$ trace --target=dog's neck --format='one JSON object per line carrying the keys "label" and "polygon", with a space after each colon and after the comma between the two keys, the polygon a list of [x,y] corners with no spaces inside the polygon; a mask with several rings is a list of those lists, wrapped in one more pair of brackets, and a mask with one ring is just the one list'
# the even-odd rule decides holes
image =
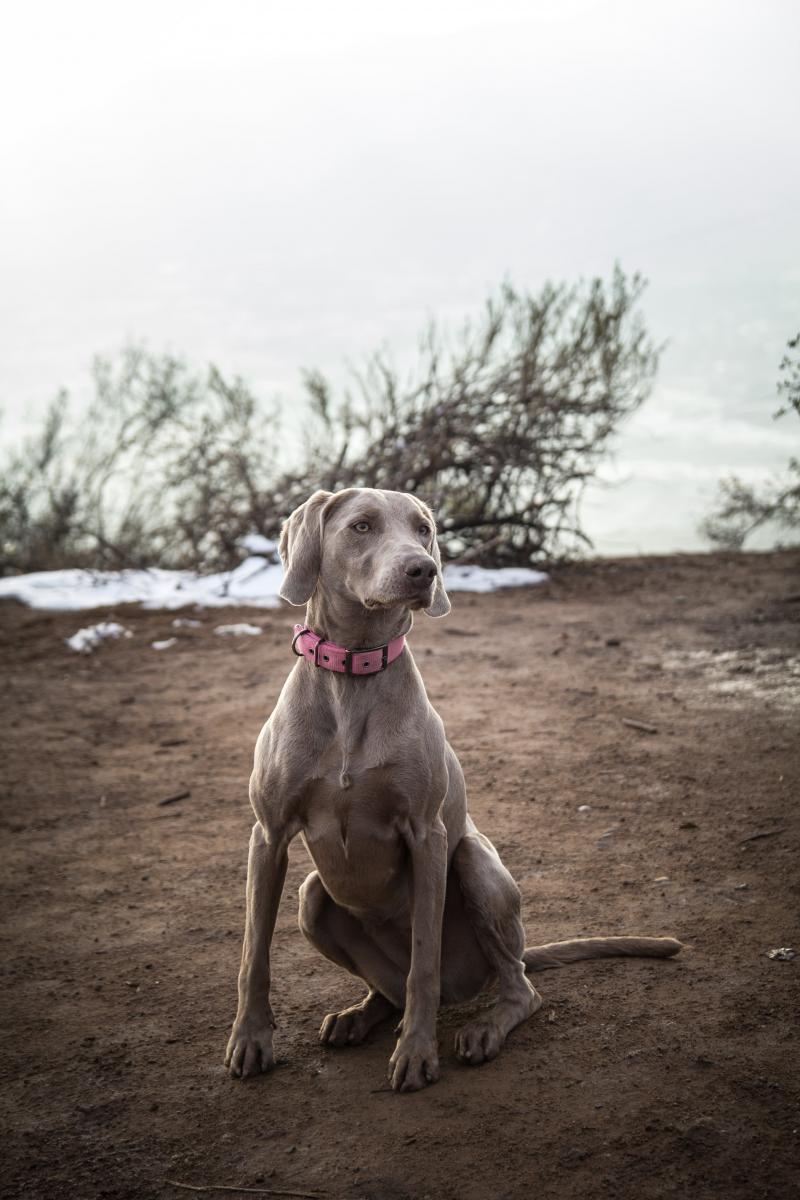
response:
{"label": "dog's neck", "polygon": [[[339,784],[344,791],[352,786],[352,763],[358,759],[359,748],[363,745],[368,722],[379,712],[391,711],[396,722],[418,710],[413,697],[420,690],[424,701],[424,687],[407,645],[404,650],[386,670],[363,676],[340,673],[319,669],[310,664],[302,673],[304,685],[313,691],[316,718],[315,731],[317,737],[340,757]],[[413,619],[412,613],[405,607],[368,610],[354,600],[324,590],[318,586],[306,609],[306,627],[329,641],[354,651],[386,645],[394,638],[409,632]],[[319,718],[327,712],[327,720]]]}
{"label": "dog's neck", "polygon": [[393,639],[409,632],[413,621],[412,613],[403,606],[388,608],[366,609],[361,603],[340,593],[329,591],[319,585],[307,606],[305,623],[308,628],[325,639],[351,650],[368,649],[387,644]]}

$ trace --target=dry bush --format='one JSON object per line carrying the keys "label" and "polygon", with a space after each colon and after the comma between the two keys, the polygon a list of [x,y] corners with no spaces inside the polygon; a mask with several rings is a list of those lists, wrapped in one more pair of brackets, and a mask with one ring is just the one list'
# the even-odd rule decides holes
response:
{"label": "dry bush", "polygon": [[636,275],[629,281],[618,267],[607,287],[600,279],[575,287],[546,285],[537,296],[520,294],[507,284],[488,305],[481,319],[467,326],[453,346],[432,327],[422,344],[417,370],[406,383],[383,355],[376,355],[356,380],[357,387],[335,407],[326,381],[315,373],[307,379],[320,434],[309,446],[308,460],[316,463],[317,480],[330,490],[357,485],[412,491],[427,500],[436,512],[446,553],[455,558],[491,563],[550,561],[571,554],[589,542],[580,527],[578,505],[585,484],[593,475],[619,423],[642,403],[649,390],[658,357],[636,308],[644,285]]}
{"label": "dry bush", "polygon": [[545,562],[574,553],[587,542],[579,523],[579,498],[618,426],[647,396],[658,358],[637,310],[643,282],[616,269],[608,285],[599,279],[573,287],[548,284],[535,297],[504,286],[481,315],[452,341],[432,326],[422,341],[417,366],[406,379],[382,353],[373,357],[339,401],[318,371],[305,374],[310,406],[306,447],[292,467],[278,461],[279,417],[261,407],[240,379],[228,383],[214,367],[200,377],[176,359],[127,348],[116,365],[101,359],[94,368],[95,399],[82,417],[70,422],[64,393],[55,402],[39,435],[9,460],[0,487],[0,571],[9,572],[73,565],[98,567],[149,566],[224,568],[239,560],[241,535],[254,530],[275,538],[285,515],[314,489],[370,486],[412,491],[433,504],[448,557],[493,564]]}
{"label": "dry bush", "polygon": [[[734,476],[721,480],[714,510],[701,524],[701,532],[719,549],[735,550],[742,549],[748,537],[760,527],[771,524],[794,535],[800,528],[800,458],[790,457],[785,476],[757,489]],[[800,332],[787,343],[787,350],[779,366],[779,381],[777,386],[780,402],[773,418],[778,419],[793,411],[800,417]]]}
{"label": "dry bush", "polygon": [[242,557],[237,545],[241,536],[269,519],[260,507],[263,482],[274,473],[275,417],[263,411],[240,379],[228,383],[213,366],[204,377],[192,374],[181,361],[133,347],[125,349],[116,363],[98,358],[93,367],[94,399],[78,419],[70,420],[68,397],[62,391],[51,407],[39,433],[9,458],[0,481],[0,573],[77,566],[108,568],[147,566],[225,568]]}

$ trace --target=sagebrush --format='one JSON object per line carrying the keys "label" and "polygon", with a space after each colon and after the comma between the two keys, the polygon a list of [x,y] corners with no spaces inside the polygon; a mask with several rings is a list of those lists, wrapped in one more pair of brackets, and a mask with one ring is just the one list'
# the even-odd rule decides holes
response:
{"label": "sagebrush", "polygon": [[[764,525],[771,524],[794,537],[800,529],[800,458],[791,456],[783,475],[760,487],[747,484],[735,475],[721,480],[714,508],[701,524],[701,532],[718,548],[730,550],[742,549],[748,537]],[[786,351],[780,363],[778,384],[779,406],[773,415],[776,420],[793,412],[800,418],[800,332],[787,342]]]}
{"label": "sagebrush", "polygon": [[292,464],[284,460],[281,409],[260,402],[241,379],[226,380],[215,367],[200,375],[176,358],[129,346],[115,362],[99,358],[94,367],[94,400],[81,414],[71,414],[67,394],[60,392],[38,434],[7,459],[0,489],[0,568],[4,573],[66,566],[227,568],[241,559],[241,536],[254,530],[276,539],[283,518],[314,489],[368,486],[413,491],[435,508],[445,556],[489,564],[543,563],[572,554],[589,542],[580,525],[579,500],[620,422],[641,404],[650,390],[658,355],[638,310],[644,281],[617,268],[607,283],[597,279],[573,286],[548,284],[534,296],[504,285],[476,319],[452,337],[431,326],[422,338],[415,368],[401,373],[383,352],[371,357],[340,398],[317,370],[305,373],[305,445]]}

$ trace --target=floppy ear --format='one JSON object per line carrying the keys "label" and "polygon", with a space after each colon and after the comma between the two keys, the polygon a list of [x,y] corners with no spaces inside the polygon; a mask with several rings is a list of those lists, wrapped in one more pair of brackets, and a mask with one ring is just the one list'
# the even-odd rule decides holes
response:
{"label": "floppy ear", "polygon": [[437,539],[435,535],[435,525],[432,515],[428,510],[425,515],[430,518],[434,534],[434,538],[431,553],[436,565],[437,573],[431,605],[425,611],[430,617],[444,617],[451,611],[451,605],[443,584],[441,557]]}
{"label": "floppy ear", "polygon": [[279,543],[279,552],[284,568],[284,576],[279,592],[280,596],[294,606],[305,604],[311,597],[315,589],[321,565],[322,521],[322,510],[333,493],[321,490],[316,492],[293,512],[283,525]]}

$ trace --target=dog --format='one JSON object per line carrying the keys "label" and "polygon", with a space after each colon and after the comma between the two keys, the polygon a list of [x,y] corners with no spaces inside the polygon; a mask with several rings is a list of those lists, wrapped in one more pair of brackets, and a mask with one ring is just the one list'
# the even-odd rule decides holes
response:
{"label": "dog", "polygon": [[244,943],[238,982],[238,1007],[224,1061],[235,1078],[272,1069],[274,1018],[270,1003],[270,947],[292,839],[299,834],[315,867],[300,889],[299,926],[314,948],[363,982],[367,994],[354,1005],[324,1017],[320,1042],[333,1047],[360,1044],[378,1022],[401,1013],[387,1075],[392,1088],[402,1093],[422,1089],[440,1077],[436,1028],[439,1005],[467,1002],[493,981],[498,995],[489,1013],[467,1022],[456,1035],[455,1052],[463,1063],[477,1065],[496,1058],[510,1032],[543,1003],[526,974],[585,959],[622,955],[670,957],[682,948],[676,939],[633,937],[585,938],[526,949],[518,889],[494,847],[468,816],[464,776],[405,640],[416,611],[443,618],[449,611],[432,511],[409,493],[352,487],[337,493],[317,491],[284,522],[279,548],[285,571],[280,596],[293,605],[307,605],[305,623],[296,625],[292,646],[298,658],[256,743],[249,795],[256,818],[249,845]]}

